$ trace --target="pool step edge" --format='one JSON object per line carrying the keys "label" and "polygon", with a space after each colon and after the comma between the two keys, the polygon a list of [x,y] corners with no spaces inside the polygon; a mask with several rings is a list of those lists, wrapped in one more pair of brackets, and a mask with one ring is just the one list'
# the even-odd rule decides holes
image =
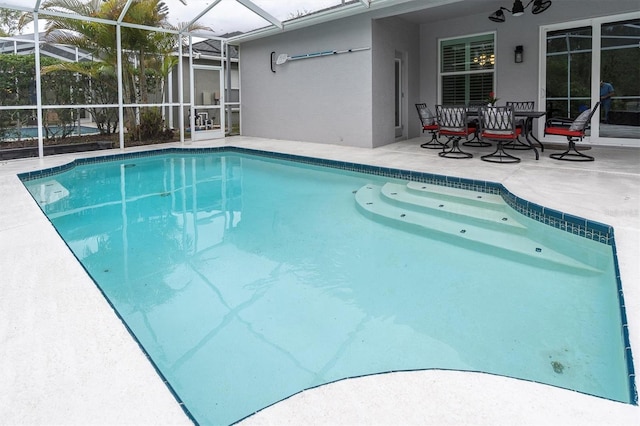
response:
{"label": "pool step edge", "polygon": [[[475,223],[498,230],[507,230],[521,234],[527,232],[527,227],[518,221],[518,217],[499,195],[491,194],[484,194],[472,191],[453,188],[448,188],[414,182],[406,184],[388,182],[381,187],[381,196],[389,203],[412,211],[425,212],[442,217],[455,219],[468,223]],[[478,214],[479,210],[483,214]]]}
{"label": "pool step edge", "polygon": [[[450,243],[459,245],[489,254],[504,256],[525,263],[550,269],[563,269],[568,268],[579,273],[600,273],[600,270],[556,251],[528,238],[520,232],[513,232],[507,228],[500,230],[475,221],[462,221],[457,217],[449,217],[437,216],[414,209],[407,209],[393,203],[389,203],[382,192],[382,187],[374,184],[367,184],[359,189],[355,195],[356,205],[361,212],[370,218],[385,224],[423,233],[432,238]],[[496,239],[496,232],[500,234]]]}

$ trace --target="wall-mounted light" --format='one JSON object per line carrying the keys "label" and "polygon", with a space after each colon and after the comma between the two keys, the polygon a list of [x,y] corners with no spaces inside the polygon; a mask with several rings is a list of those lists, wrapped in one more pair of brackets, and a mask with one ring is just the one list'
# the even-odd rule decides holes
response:
{"label": "wall-mounted light", "polygon": [[503,11],[506,11],[512,13],[512,16],[516,17],[524,15],[524,10],[533,4],[532,9],[532,14],[538,14],[543,12],[548,9],[551,5],[551,0],[530,0],[525,7],[521,0],[515,0],[512,9],[502,7],[488,17],[491,21],[500,23],[505,22],[506,18]]}
{"label": "wall-mounted light", "polygon": [[514,56],[515,54],[514,59],[515,63],[522,63],[523,61],[523,46],[521,45],[519,45],[515,47]]}

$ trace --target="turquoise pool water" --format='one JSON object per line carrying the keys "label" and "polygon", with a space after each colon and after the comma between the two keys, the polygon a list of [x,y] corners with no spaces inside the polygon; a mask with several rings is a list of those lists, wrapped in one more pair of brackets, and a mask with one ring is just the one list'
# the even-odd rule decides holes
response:
{"label": "turquoise pool water", "polygon": [[[443,369],[479,371],[540,382],[623,402],[631,402],[612,247],[546,226],[497,205],[468,220],[459,217],[462,203],[451,212],[408,221],[425,206],[410,206],[399,220],[383,216],[402,204],[397,200],[375,212],[368,210],[381,204],[370,191],[395,198],[407,181],[229,152],[202,154],[180,153],[79,165],[68,170],[25,181],[25,185],[130,329],[195,421],[201,424],[230,424],[304,389],[350,377],[400,370]],[[516,240],[488,219],[498,210],[497,220],[515,227]],[[552,251],[568,261],[557,263],[535,257]],[[449,231],[440,221],[450,219],[461,227]],[[465,248],[465,239],[484,239]],[[450,198],[435,207],[444,208],[454,201]],[[428,227],[438,222],[437,232]]]}
{"label": "turquoise pool water", "polygon": [[[13,129],[9,129],[4,135],[4,139],[16,139],[19,137],[25,139],[37,138],[38,134],[38,130],[37,127],[22,127],[19,132]],[[75,127],[75,131],[71,135],[83,135],[96,134],[100,132],[94,127],[80,126],[79,132],[77,127]],[[62,129],[57,126],[48,126],[50,134],[55,135],[62,133]],[[46,135],[46,131],[43,127],[43,135],[47,136]]]}

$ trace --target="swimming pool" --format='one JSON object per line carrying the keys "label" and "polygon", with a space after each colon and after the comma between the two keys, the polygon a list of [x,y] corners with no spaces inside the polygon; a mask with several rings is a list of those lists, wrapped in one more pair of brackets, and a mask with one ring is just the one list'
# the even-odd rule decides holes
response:
{"label": "swimming pool", "polygon": [[[6,139],[15,139],[19,138],[26,139],[38,138],[38,131],[37,127],[22,127],[19,131],[15,129],[8,129],[3,136]],[[70,135],[86,135],[99,133],[98,129],[94,127],[82,126],[79,128],[76,126]],[[47,127],[51,135],[56,135],[61,134],[63,129],[55,125]],[[43,135],[46,135],[46,131],[43,127]]]}
{"label": "swimming pool", "polygon": [[[340,171],[246,155],[242,152],[207,152],[197,155],[181,151],[146,157],[117,157],[108,162],[76,165],[23,179],[63,237],[136,336],[196,420],[203,423],[229,423],[300,390],[342,378],[385,371],[436,368],[483,371],[547,383],[630,403],[629,384],[611,246],[561,232],[562,237],[544,237],[536,246],[559,249],[598,268],[568,273],[553,265],[543,269],[518,257],[458,247],[459,236],[434,236],[406,223],[374,219],[357,202],[365,188],[440,178],[383,169],[372,170],[377,176],[352,173],[365,168],[347,164],[327,164],[347,169]],[[483,198],[501,189],[496,186],[459,180],[447,182],[456,187],[485,185]],[[532,227],[539,226],[509,212],[508,218]],[[595,233],[596,226],[576,228],[576,232]],[[585,250],[570,248],[583,241]],[[466,236],[475,229],[465,224]],[[598,239],[609,239],[604,229]],[[550,211],[543,220],[554,219]],[[221,395],[211,396],[211,387]]]}

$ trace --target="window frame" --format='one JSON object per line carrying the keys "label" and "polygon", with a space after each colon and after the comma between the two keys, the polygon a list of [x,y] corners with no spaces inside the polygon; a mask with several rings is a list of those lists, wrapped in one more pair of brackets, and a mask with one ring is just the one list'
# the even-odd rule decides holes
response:
{"label": "window frame", "polygon": [[[438,65],[437,76],[437,103],[442,104],[445,96],[444,77],[455,75],[466,75],[464,76],[492,73],[490,92],[496,92],[496,79],[498,64],[498,56],[496,52],[497,42],[497,31],[484,32],[452,37],[442,38],[438,39],[437,61]],[[472,57],[470,45],[473,39],[481,38],[482,37],[491,37],[493,42],[493,67],[484,69],[471,69],[468,65],[464,71],[444,71],[443,56],[443,45],[452,41],[457,41],[464,42],[466,49],[466,64],[471,65],[471,55]],[[469,88],[465,88],[465,104],[470,102],[478,101],[478,99],[471,99]],[[488,97],[488,92],[482,96]]]}

